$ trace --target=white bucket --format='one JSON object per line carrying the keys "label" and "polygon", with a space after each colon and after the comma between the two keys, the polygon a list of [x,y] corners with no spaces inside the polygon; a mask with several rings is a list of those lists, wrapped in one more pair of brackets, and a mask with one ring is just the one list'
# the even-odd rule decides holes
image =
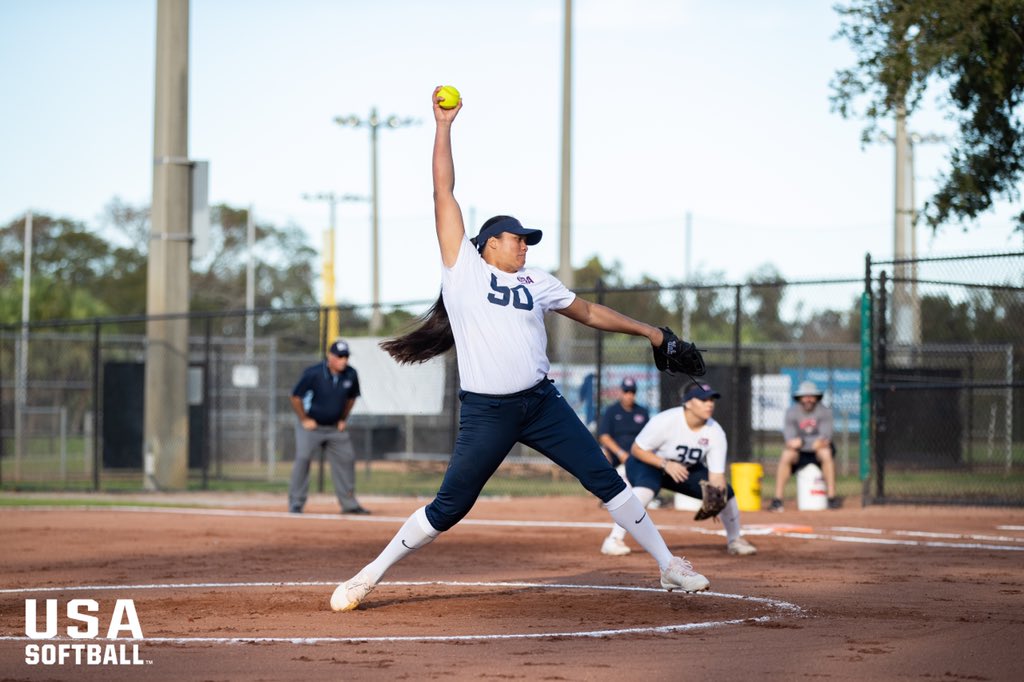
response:
{"label": "white bucket", "polygon": [[798,510],[827,510],[827,487],[821,469],[816,465],[810,464],[800,469],[797,474]]}

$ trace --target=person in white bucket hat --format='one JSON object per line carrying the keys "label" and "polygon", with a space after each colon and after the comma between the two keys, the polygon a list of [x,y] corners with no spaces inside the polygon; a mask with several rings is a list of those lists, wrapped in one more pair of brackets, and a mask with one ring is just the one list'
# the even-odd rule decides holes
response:
{"label": "person in white bucket hat", "polygon": [[783,433],[785,445],[779,460],[775,482],[775,494],[768,511],[783,512],[783,497],[785,484],[793,473],[810,464],[819,464],[826,483],[829,510],[841,508],[841,499],[836,496],[835,479],[835,449],[833,443],[833,411],[821,402],[824,394],[813,381],[803,381],[793,395],[794,404],[789,407],[784,418]]}

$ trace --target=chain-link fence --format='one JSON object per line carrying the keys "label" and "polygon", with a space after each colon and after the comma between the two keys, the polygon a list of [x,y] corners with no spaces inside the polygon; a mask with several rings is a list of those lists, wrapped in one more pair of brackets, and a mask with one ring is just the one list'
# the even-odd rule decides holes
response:
{"label": "chain-link fence", "polygon": [[[864,495],[867,501],[926,500],[1024,504],[1021,443],[1022,291],[1022,253],[981,259],[921,262],[896,271],[891,263],[869,263],[867,277],[797,282],[777,280],[743,284],[577,289],[581,296],[652,324],[669,326],[704,349],[709,370],[705,380],[722,394],[714,414],[729,436],[730,462],[760,462],[770,478],[782,447],[781,422],[798,382],[816,381],[834,412],[840,495]],[[7,488],[136,489],[143,487],[147,341],[146,317],[42,323],[0,329],[0,484]],[[188,315],[188,371],[182,378],[188,395],[189,485],[282,490],[293,462],[295,417],[289,398],[302,369],[321,360],[327,340],[324,309],[306,308],[200,313]],[[430,495],[442,475],[457,432],[458,378],[454,354],[412,368],[391,364],[369,332],[370,308],[347,305],[336,310],[364,391],[349,422],[359,457],[359,492]],[[583,421],[593,429],[627,375],[638,383],[638,401],[654,412],[678,404],[678,393],[688,379],[656,372],[646,340],[553,321],[549,326],[550,375]],[[577,482],[529,448],[517,445],[486,489],[487,494],[584,494]],[[423,301],[383,308],[384,336],[398,334],[433,302]],[[868,294],[873,365],[870,387],[862,386],[862,301]],[[893,320],[911,320],[911,332],[893,332]],[[916,301],[917,318],[906,311],[902,301]],[[900,289],[908,272],[917,287]]]}
{"label": "chain-link fence", "polygon": [[872,501],[963,502],[978,504],[1024,504],[1024,308],[1024,253],[878,262],[870,264],[874,313],[874,360],[872,386],[875,444],[868,495]]}

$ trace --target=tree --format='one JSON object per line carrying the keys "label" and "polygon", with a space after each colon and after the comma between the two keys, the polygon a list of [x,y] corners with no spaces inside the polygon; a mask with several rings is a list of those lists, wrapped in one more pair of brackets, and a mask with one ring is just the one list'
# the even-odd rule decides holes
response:
{"label": "tree", "polygon": [[[33,215],[31,278],[29,316],[32,321],[105,315],[114,313],[98,284],[116,262],[114,252],[107,243],[94,234],[82,223],[66,218],[57,218],[44,214]],[[24,275],[24,218],[18,218],[0,229],[0,323],[11,324],[21,320],[21,292]]]}
{"label": "tree", "polygon": [[[299,307],[317,305],[312,286],[315,274],[312,267],[316,253],[309,245],[301,228],[291,224],[281,227],[258,221],[255,225],[255,307]],[[193,264],[192,291],[192,309],[201,311],[244,309],[246,304],[247,236],[247,210],[220,204],[211,208],[211,254],[202,262]]]}
{"label": "tree", "polygon": [[803,324],[799,340],[803,343],[857,343],[860,335],[860,298],[855,298],[846,312],[831,310],[822,310],[814,312]]}
{"label": "tree", "polygon": [[786,291],[786,282],[776,267],[769,263],[761,266],[747,278],[748,298],[754,302],[753,310],[747,314],[751,325],[743,324],[744,332],[750,325],[753,332],[746,335],[749,340],[762,341],[790,341],[792,334],[789,325],[782,320],[780,307]]}
{"label": "tree", "polygon": [[[149,208],[132,206],[115,197],[106,205],[98,229],[74,220],[41,214],[33,215],[32,289],[29,315],[33,321],[144,314],[146,310],[147,263],[150,228]],[[256,308],[284,308],[316,306],[316,298],[313,290],[315,253],[301,228],[291,224],[281,227],[261,222],[256,224],[257,265],[255,273]],[[191,311],[241,310],[245,308],[247,248],[246,210],[219,205],[212,207],[212,250],[205,260],[192,264],[190,284]],[[19,323],[24,247],[24,218],[19,218],[0,228],[0,323]],[[294,321],[272,317],[256,321],[262,331],[292,325]]]}
{"label": "tree", "polygon": [[[838,71],[832,83],[832,106],[845,118],[853,113],[854,101],[867,96],[865,141],[875,136],[879,120],[890,117],[904,107],[908,116],[918,107],[930,83],[943,83],[947,89],[940,102],[958,124],[958,137],[950,151],[948,172],[941,173],[939,190],[926,204],[923,216],[933,231],[950,222],[968,223],[993,206],[995,198],[1019,201],[1024,172],[1024,123],[1020,114],[1024,88],[1024,0],[854,0],[849,6],[836,8],[844,20],[838,36],[848,39],[857,56],[856,66]],[[1016,218],[1016,230],[1024,231],[1024,210]]]}

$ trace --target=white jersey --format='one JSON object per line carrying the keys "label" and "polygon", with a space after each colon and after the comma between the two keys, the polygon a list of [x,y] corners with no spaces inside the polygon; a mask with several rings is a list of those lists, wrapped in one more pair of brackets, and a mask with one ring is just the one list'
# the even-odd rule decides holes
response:
{"label": "white jersey", "polygon": [[462,390],[497,395],[516,393],[539,383],[547,374],[550,364],[546,354],[547,335],[544,320],[545,312],[567,308],[575,299],[575,295],[553,276],[539,269],[526,268],[514,273],[507,273],[486,263],[469,240],[464,236],[453,268],[442,267],[442,293],[455,341]]}
{"label": "white jersey", "polygon": [[710,473],[725,473],[727,442],[725,431],[714,419],[710,419],[699,429],[693,430],[686,424],[683,406],[668,409],[652,417],[635,439],[635,444],[645,450],[653,452],[663,459],[679,462],[688,468],[702,462]]}

